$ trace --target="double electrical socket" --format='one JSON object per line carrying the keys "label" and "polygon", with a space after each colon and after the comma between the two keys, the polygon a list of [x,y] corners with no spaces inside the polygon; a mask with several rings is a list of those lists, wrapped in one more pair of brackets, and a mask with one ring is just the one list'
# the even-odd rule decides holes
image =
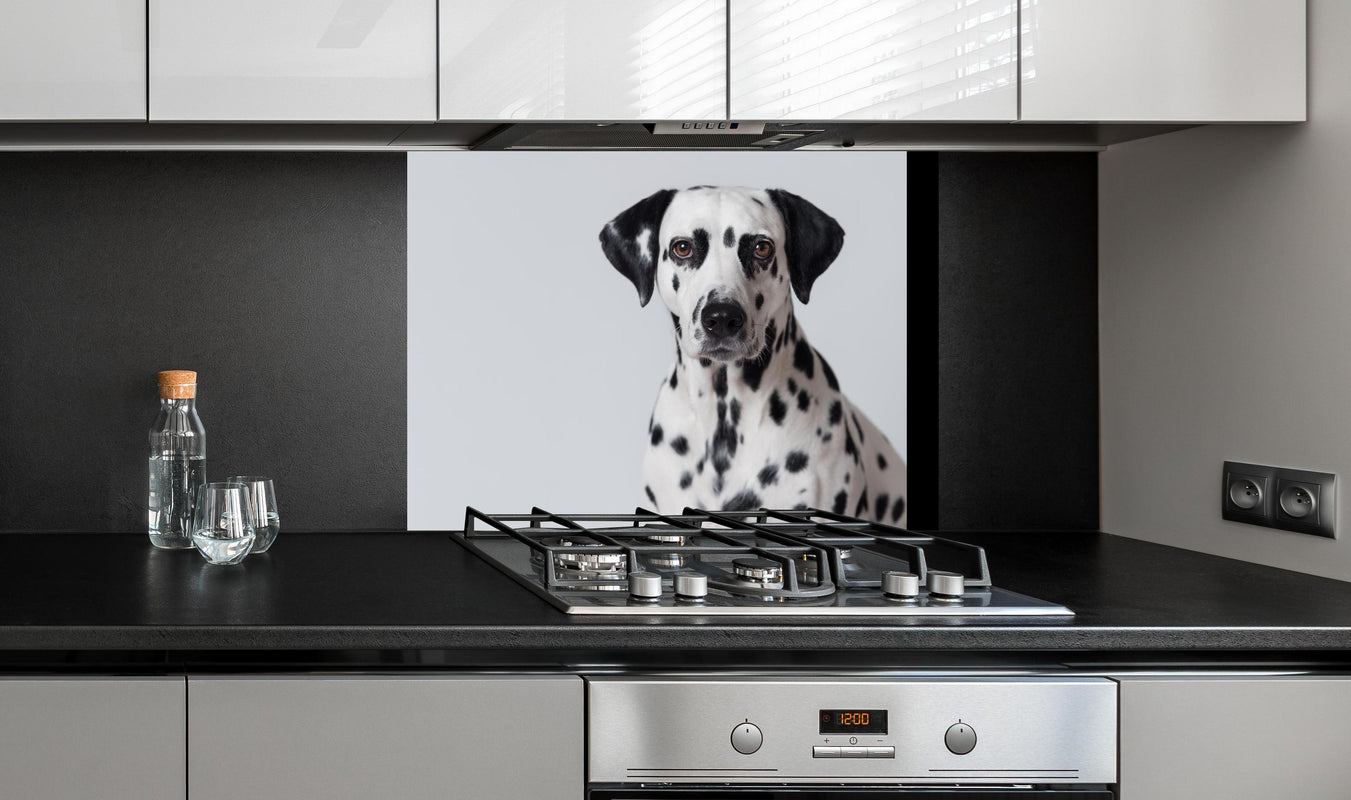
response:
{"label": "double electrical socket", "polygon": [[1222,515],[1224,519],[1331,538],[1335,538],[1335,475],[1331,474],[1226,461],[1223,468]]}

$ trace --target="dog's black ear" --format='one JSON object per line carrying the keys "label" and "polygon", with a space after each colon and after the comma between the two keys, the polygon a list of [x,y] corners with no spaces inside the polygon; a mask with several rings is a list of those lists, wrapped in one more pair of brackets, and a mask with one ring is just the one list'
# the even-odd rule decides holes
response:
{"label": "dog's black ear", "polygon": [[786,231],[790,278],[793,289],[801,302],[807,304],[813,283],[834,261],[843,246],[844,232],[836,220],[802,197],[783,190],[769,188],[768,193],[784,220]]}
{"label": "dog's black ear", "polygon": [[676,190],[666,189],[652,194],[621,213],[605,225],[599,236],[604,253],[615,268],[635,285],[642,307],[648,303],[653,293],[657,261],[661,246],[659,239],[661,221]]}

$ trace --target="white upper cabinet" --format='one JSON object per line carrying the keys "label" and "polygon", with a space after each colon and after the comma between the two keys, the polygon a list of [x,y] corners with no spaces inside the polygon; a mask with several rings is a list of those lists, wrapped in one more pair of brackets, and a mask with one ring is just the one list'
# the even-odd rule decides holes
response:
{"label": "white upper cabinet", "polygon": [[593,120],[597,121],[726,119],[726,5],[724,0],[483,0],[440,0],[440,118],[446,120]]}
{"label": "white upper cabinet", "polygon": [[432,121],[436,115],[436,0],[150,0],[150,120],[165,121]]}
{"label": "white upper cabinet", "polygon": [[1017,119],[1017,9],[1015,0],[732,0],[730,19],[731,117],[740,120],[910,120],[1009,121]]}
{"label": "white upper cabinet", "polygon": [[1022,0],[1022,120],[1030,121],[1233,122],[1298,121],[1306,120],[1306,0]]}
{"label": "white upper cabinet", "polygon": [[145,0],[0,0],[0,120],[146,120]]}

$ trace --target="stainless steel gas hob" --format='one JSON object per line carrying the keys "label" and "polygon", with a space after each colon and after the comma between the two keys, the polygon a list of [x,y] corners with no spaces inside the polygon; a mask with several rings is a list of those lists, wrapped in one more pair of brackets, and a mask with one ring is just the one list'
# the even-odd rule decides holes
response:
{"label": "stainless steel gas hob", "polygon": [[1071,617],[1074,613],[1065,607],[992,586],[985,554],[980,547],[813,509],[722,512],[687,509],[680,515],[664,515],[640,509],[631,514],[555,514],[535,507],[530,514],[490,515],[468,508],[464,531],[450,534],[510,576],[569,614],[888,616],[935,617]]}

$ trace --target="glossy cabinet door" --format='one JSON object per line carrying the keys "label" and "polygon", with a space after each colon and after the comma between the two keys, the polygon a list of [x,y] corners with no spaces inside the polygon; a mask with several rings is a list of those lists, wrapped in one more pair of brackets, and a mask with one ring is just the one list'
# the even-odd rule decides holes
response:
{"label": "glossy cabinet door", "polygon": [[1306,0],[1023,0],[1022,120],[1031,121],[1245,122],[1305,120],[1306,116]]}
{"label": "glossy cabinet door", "polygon": [[458,798],[531,798],[535,800],[578,800],[584,795],[584,758],[583,681],[575,676],[502,677],[434,676],[289,676],[281,677],[190,677],[189,794],[192,800],[293,800],[297,798],[399,798],[403,800]]}
{"label": "glossy cabinet door", "polygon": [[0,120],[146,120],[146,0],[0,0],[0,103]]}
{"label": "glossy cabinet door", "polygon": [[444,120],[592,120],[596,121],[726,119],[726,6],[724,0],[504,0],[500,3],[477,0],[440,0],[440,118]]}
{"label": "glossy cabinet door", "polygon": [[187,725],[184,677],[105,678],[99,677],[53,678],[0,677],[0,796],[11,798],[100,798],[104,800],[185,800]]}
{"label": "glossy cabinet door", "polygon": [[906,120],[1009,121],[1017,119],[1017,7],[1011,0],[733,0],[730,17],[730,101],[732,118],[740,120]]}
{"label": "glossy cabinet door", "polygon": [[436,0],[150,0],[150,120],[169,121],[429,121],[435,119]]}

